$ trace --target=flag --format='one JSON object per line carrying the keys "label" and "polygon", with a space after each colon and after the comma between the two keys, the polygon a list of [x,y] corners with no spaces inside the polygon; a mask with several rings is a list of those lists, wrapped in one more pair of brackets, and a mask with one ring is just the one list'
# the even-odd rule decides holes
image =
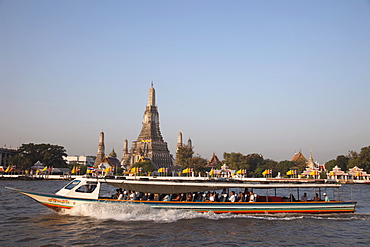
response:
{"label": "flag", "polygon": [[315,170],[314,170],[310,172],[310,175],[314,175],[312,176],[317,175],[318,175],[318,172]]}
{"label": "flag", "polygon": [[164,168],[159,168],[158,171],[158,173],[160,173],[164,172]]}
{"label": "flag", "polygon": [[189,173],[191,171],[189,170],[191,169],[187,168],[183,170],[182,173]]}
{"label": "flag", "polygon": [[92,173],[95,169],[92,167],[87,167],[87,169],[86,173]]}
{"label": "flag", "polygon": [[110,167],[106,167],[104,170],[104,174],[105,172],[106,174],[110,171]]}
{"label": "flag", "polygon": [[130,169],[130,173],[141,172],[142,170],[142,168],[140,167],[133,167]]}
{"label": "flag", "polygon": [[329,174],[329,176],[334,176],[335,175],[333,171],[332,170]]}
{"label": "flag", "polygon": [[5,171],[6,172],[10,172],[11,170],[11,166],[8,166]]}
{"label": "flag", "polygon": [[286,171],[286,175],[292,175],[293,173],[292,169],[291,171],[290,169],[287,173]]}
{"label": "flag", "polygon": [[213,176],[214,172],[214,168],[213,170],[212,168],[209,174],[211,176]]}
{"label": "flag", "polygon": [[268,174],[272,175],[270,174],[272,174],[272,170],[270,168],[268,171]]}
{"label": "flag", "polygon": [[238,174],[242,174],[242,170],[239,170],[235,173]]}
{"label": "flag", "polygon": [[262,175],[264,175],[268,174],[268,170],[266,170],[262,172]]}
{"label": "flag", "polygon": [[74,166],[71,172],[71,174],[75,173],[76,171],[75,172],[75,168]]}
{"label": "flag", "polygon": [[41,171],[46,171],[48,168],[46,165]]}
{"label": "flag", "polygon": [[80,171],[82,169],[80,167],[76,167],[76,172]]}

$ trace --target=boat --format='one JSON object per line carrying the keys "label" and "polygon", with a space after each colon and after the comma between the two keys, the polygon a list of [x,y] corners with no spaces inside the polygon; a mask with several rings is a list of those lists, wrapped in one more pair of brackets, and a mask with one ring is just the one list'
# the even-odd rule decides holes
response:
{"label": "boat", "polygon": [[[116,178],[99,178],[79,177],[70,182],[65,186],[54,194],[44,193],[6,187],[6,188],[23,194],[50,208],[55,211],[65,211],[82,204],[99,203],[118,203],[141,204],[149,206],[156,209],[173,209],[190,210],[203,213],[206,212],[239,214],[271,214],[281,213],[286,214],[303,214],[354,213],[357,202],[350,200],[343,200],[339,199],[327,201],[318,200],[296,201],[292,196],[288,197],[275,195],[277,190],[298,194],[298,199],[300,191],[312,190],[313,194],[317,193],[320,194],[324,191],[338,189],[333,195],[339,194],[340,184],[316,183],[307,184],[280,183],[248,182],[237,180],[225,180],[203,179],[191,180],[179,177],[163,178],[146,177]],[[129,198],[117,199],[113,199],[108,196],[104,197],[100,196],[101,186],[105,183],[128,191],[130,190],[157,196],[151,200],[129,200]],[[257,194],[253,194],[256,200],[251,202],[249,200],[236,202],[227,201],[228,195],[225,191],[237,189],[242,190],[261,191],[265,191],[265,195]],[[211,191],[216,192],[224,190],[220,197],[219,201],[207,201],[205,191]],[[178,195],[181,199],[177,201],[170,200],[164,201],[159,199],[161,194],[172,195]],[[191,199],[187,201],[184,197],[189,194]]]}

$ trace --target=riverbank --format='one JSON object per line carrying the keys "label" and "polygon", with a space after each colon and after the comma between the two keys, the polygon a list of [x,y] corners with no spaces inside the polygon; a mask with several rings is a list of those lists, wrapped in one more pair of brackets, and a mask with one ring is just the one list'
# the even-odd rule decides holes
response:
{"label": "riverbank", "polygon": [[[190,176],[188,177],[177,177],[167,176],[169,177],[155,176],[151,177],[145,176],[112,176],[108,177],[98,177],[103,179],[105,178],[121,180],[149,180],[174,180],[197,181],[219,181],[242,182],[248,182],[271,183],[329,183],[352,184],[370,184],[370,180],[350,180],[328,179],[318,179],[296,178],[234,178],[201,177]],[[0,176],[0,180],[59,180],[71,180],[85,175],[21,175],[8,175],[2,174]]]}

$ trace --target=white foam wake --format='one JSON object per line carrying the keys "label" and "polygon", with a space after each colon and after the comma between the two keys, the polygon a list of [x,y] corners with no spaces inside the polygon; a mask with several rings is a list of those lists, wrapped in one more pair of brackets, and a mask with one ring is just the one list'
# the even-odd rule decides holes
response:
{"label": "white foam wake", "polygon": [[346,214],[338,215],[325,215],[321,216],[311,215],[272,214],[255,215],[231,214],[214,214],[213,212],[199,213],[192,211],[169,209],[154,209],[147,205],[141,204],[119,203],[92,203],[90,204],[84,204],[78,205],[69,210],[66,210],[63,214],[74,216],[85,216],[94,218],[100,220],[107,220],[111,219],[119,221],[143,221],[166,222],[173,222],[184,219],[191,219],[202,218],[212,220],[216,220],[238,218],[262,220],[276,220],[280,221],[299,220],[307,218],[319,220],[370,220],[369,215]]}

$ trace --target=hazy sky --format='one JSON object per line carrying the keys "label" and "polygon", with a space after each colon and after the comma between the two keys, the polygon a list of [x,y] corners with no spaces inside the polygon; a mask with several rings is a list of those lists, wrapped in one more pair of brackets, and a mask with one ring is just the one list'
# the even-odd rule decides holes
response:
{"label": "hazy sky", "polygon": [[358,151],[370,143],[370,1],[361,0],[257,1],[253,0],[195,1],[95,1],[91,0],[65,1],[0,0],[0,83],[1,89],[0,106],[0,146],[17,147],[23,143],[50,143],[64,146],[69,155],[96,155],[100,130],[105,132],[106,154],[114,147],[120,158],[125,137],[131,142],[139,136],[151,80],[155,86],[162,134],[171,152],[175,155],[177,135],[181,129],[185,141],[191,137],[195,152],[208,159],[214,151],[221,159],[224,152],[261,153],[264,157],[279,161],[289,159],[299,150],[308,158],[311,147],[314,159],[322,163],[353,150]]}

